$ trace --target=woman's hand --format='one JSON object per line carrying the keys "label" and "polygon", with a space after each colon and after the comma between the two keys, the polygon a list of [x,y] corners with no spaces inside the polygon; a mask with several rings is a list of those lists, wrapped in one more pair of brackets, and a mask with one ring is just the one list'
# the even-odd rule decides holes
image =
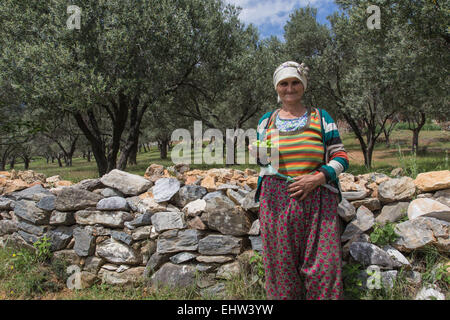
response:
{"label": "woman's hand", "polygon": [[306,175],[295,177],[295,182],[291,183],[288,188],[288,192],[291,193],[289,197],[300,197],[299,200],[301,201],[305,199],[312,190],[325,183],[326,181],[325,175],[321,171],[319,174],[313,175]]}

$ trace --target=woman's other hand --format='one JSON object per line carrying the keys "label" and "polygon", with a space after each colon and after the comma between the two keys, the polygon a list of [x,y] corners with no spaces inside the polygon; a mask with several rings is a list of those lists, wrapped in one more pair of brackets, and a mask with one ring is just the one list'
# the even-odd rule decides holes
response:
{"label": "woman's other hand", "polygon": [[326,181],[325,175],[321,171],[319,174],[313,175],[306,175],[295,177],[295,181],[289,185],[288,192],[290,193],[290,197],[297,198],[295,197],[300,197],[299,200],[301,201],[305,199],[312,190],[325,183]]}

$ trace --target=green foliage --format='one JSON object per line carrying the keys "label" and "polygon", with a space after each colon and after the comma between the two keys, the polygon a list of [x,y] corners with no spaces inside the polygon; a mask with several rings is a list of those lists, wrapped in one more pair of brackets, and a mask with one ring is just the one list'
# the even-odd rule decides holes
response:
{"label": "green foliage", "polygon": [[343,266],[343,274],[344,294],[345,298],[353,300],[360,299],[362,292],[362,287],[363,285],[359,275],[362,269],[360,264],[356,263],[357,264],[347,264]]}
{"label": "green foliage", "polygon": [[416,178],[419,172],[418,171],[417,154],[418,153],[414,152],[409,156],[407,157],[403,155],[400,145],[398,145],[398,160],[400,163],[403,170],[406,175],[414,179]]}
{"label": "green foliage", "polygon": [[372,243],[381,246],[393,243],[397,240],[399,236],[396,234],[395,229],[396,224],[389,222],[388,222],[384,225],[382,225],[378,223],[375,223],[374,228],[370,235],[370,239]]}
{"label": "green foliage", "polygon": [[249,261],[252,266],[253,266],[253,270],[258,277],[259,279],[260,284],[263,285],[264,283],[265,275],[265,271],[263,263],[263,259],[261,254],[259,252],[255,251],[253,256],[251,257]]}
{"label": "green foliage", "polygon": [[52,254],[50,250],[51,244],[50,240],[52,238],[48,238],[45,234],[44,236],[33,244],[37,251],[36,252],[36,260],[39,262],[43,262],[47,260],[52,257],[51,256]]}

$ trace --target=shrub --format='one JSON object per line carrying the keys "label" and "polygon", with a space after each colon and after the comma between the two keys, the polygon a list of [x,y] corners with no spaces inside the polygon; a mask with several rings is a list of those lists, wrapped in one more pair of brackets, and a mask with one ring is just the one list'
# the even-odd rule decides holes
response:
{"label": "shrub", "polygon": [[370,235],[370,239],[372,243],[381,246],[389,244],[395,242],[399,236],[396,234],[395,229],[395,224],[391,223],[392,222],[388,222],[383,226],[378,223],[375,224],[373,232]]}

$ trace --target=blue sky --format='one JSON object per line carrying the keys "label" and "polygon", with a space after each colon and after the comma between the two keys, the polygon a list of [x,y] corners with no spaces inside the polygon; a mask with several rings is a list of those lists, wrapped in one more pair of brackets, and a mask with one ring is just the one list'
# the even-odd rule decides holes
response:
{"label": "blue sky", "polygon": [[225,0],[226,3],[233,4],[242,8],[239,18],[247,25],[251,23],[257,26],[263,39],[272,35],[278,36],[280,40],[283,40],[284,29],[283,28],[291,13],[296,9],[309,5],[318,9],[317,14],[317,20],[322,24],[329,24],[326,18],[329,15],[338,10],[338,6],[334,3],[334,0]]}

